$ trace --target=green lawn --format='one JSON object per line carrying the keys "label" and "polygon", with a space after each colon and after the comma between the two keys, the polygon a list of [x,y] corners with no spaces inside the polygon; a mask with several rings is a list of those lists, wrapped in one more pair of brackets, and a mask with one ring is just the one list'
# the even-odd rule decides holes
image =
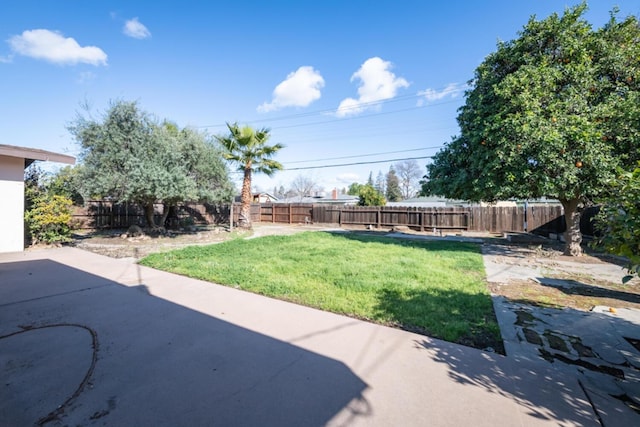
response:
{"label": "green lawn", "polygon": [[497,349],[501,348],[499,330],[484,279],[485,275],[479,245],[454,242],[404,240],[347,233],[308,232],[289,236],[271,236],[248,240],[239,239],[208,246],[195,246],[169,252],[153,254],[141,260],[141,264],[329,311],[394,326],[450,341],[478,347],[492,346]]}

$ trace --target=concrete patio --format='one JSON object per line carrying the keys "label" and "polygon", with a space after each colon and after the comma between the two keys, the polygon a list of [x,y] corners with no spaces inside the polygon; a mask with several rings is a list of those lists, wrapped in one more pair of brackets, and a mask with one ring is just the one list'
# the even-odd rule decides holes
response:
{"label": "concrete patio", "polygon": [[442,341],[139,266],[131,259],[113,259],[69,247],[0,255],[0,367],[3,379],[0,389],[0,426],[40,425],[239,426],[362,426],[464,426],[597,426],[601,424],[574,375],[550,369],[546,363],[525,362]]}

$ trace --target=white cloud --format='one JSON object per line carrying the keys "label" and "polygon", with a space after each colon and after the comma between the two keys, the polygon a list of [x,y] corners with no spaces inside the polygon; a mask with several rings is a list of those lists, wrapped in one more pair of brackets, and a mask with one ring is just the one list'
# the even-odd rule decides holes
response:
{"label": "white cloud", "polygon": [[25,56],[43,60],[62,65],[69,64],[85,63],[97,66],[107,64],[107,54],[99,48],[94,46],[88,46],[82,47],[72,38],[65,38],[61,33],[43,29],[37,29],[24,31],[21,35],[12,36],[8,41],[11,48],[15,53]]}
{"label": "white cloud", "polygon": [[417,95],[425,97],[419,100],[418,105],[420,106],[424,104],[425,100],[428,102],[432,101],[436,101],[448,97],[455,98],[465,91],[468,87],[468,84],[454,83],[450,83],[443,89],[439,91],[429,88],[423,91],[419,91]]}
{"label": "white cloud", "polygon": [[135,18],[128,20],[125,24],[123,29],[123,33],[128,36],[134,38],[139,39],[143,39],[151,37],[151,33],[150,32],[145,25],[140,22],[136,16]]}
{"label": "white cloud", "polygon": [[351,76],[351,81],[360,80],[360,85],[358,89],[358,99],[351,98],[347,98],[342,101],[335,114],[339,117],[358,114],[370,108],[379,107],[376,103],[379,101],[390,99],[395,97],[399,89],[408,87],[409,83],[403,78],[397,77],[394,73],[390,71],[393,66],[391,62],[385,61],[378,57],[373,57],[366,60],[356,72]]}
{"label": "white cloud", "polygon": [[256,109],[260,112],[267,112],[276,110],[287,107],[305,107],[321,97],[321,89],[325,83],[321,74],[310,66],[302,66],[297,70],[289,74],[286,79],[277,85],[273,92],[273,97],[270,103],[264,103]]}

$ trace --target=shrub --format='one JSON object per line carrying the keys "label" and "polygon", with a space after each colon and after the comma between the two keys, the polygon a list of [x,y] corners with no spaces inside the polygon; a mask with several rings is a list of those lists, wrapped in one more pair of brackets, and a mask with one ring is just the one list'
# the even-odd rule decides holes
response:
{"label": "shrub", "polygon": [[386,203],[384,196],[377,190],[372,186],[367,184],[359,188],[359,199],[358,206],[384,206]]}
{"label": "shrub", "polygon": [[25,221],[33,243],[60,243],[70,241],[71,227],[70,229],[71,217],[71,211],[72,201],[68,197],[57,195],[46,195],[40,194],[31,200],[31,206],[25,213]]}

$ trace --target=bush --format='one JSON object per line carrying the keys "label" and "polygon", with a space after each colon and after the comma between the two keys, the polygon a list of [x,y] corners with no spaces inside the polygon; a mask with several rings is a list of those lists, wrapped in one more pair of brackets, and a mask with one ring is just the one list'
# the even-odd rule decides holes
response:
{"label": "bush", "polygon": [[57,195],[44,195],[40,194],[31,200],[31,206],[25,213],[25,220],[31,239],[32,243],[61,243],[70,241],[71,229],[70,225],[71,221],[71,211],[72,201],[68,197]]}
{"label": "bush", "polygon": [[384,206],[386,203],[384,196],[377,190],[372,186],[367,184],[360,187],[358,195],[359,195],[359,199],[358,206]]}
{"label": "bush", "polygon": [[639,274],[640,268],[640,166],[630,172],[619,170],[617,179],[609,183],[610,194],[597,217],[599,231],[603,234],[598,243],[603,245],[606,251],[629,259],[628,269],[629,273],[622,281],[626,282]]}

